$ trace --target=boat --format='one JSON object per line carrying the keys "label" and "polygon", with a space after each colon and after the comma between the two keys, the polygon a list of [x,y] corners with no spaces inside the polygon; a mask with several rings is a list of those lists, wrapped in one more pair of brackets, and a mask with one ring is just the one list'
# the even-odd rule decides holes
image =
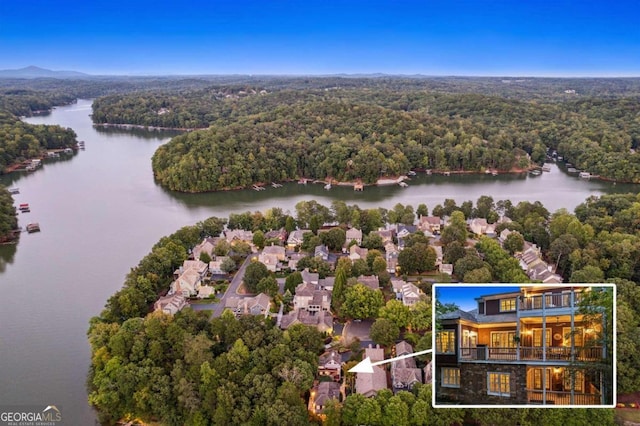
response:
{"label": "boat", "polygon": [[282,184],[277,183],[273,182],[272,185],[273,188],[278,188],[282,187]]}
{"label": "boat", "polygon": [[28,233],[39,232],[40,230],[40,228],[39,223],[30,223],[26,225],[26,229]]}
{"label": "boat", "polygon": [[495,170],[491,172],[492,176],[497,176],[498,174],[499,173]]}
{"label": "boat", "polygon": [[410,176],[416,176],[416,172],[412,170],[411,169],[408,173],[407,171],[407,175]]}
{"label": "boat", "polygon": [[70,148],[66,148],[62,151],[66,154],[73,154],[73,150]]}
{"label": "boat", "polygon": [[8,189],[9,193],[15,195],[15,194],[19,194],[19,188],[15,187]]}
{"label": "boat", "polygon": [[19,210],[23,212],[29,212],[30,210],[29,204],[27,203],[23,203],[19,205]]}
{"label": "boat", "polygon": [[591,174],[588,172],[580,172],[579,175],[579,177],[585,179],[589,179],[591,178]]}
{"label": "boat", "polygon": [[48,151],[50,152],[47,152],[47,157],[50,158],[59,158],[60,155],[56,152],[52,151]]}
{"label": "boat", "polygon": [[546,165],[542,167],[542,171],[545,172],[550,172],[551,170],[550,166],[549,166]]}
{"label": "boat", "polygon": [[427,175],[432,175],[432,170],[430,169],[428,169],[425,171]]}
{"label": "boat", "polygon": [[254,184],[253,187],[254,190],[259,191],[265,190],[266,188],[259,186]]}
{"label": "boat", "polygon": [[327,183],[329,184],[324,185],[324,189],[326,190],[330,190],[332,186],[331,183]]}
{"label": "boat", "polygon": [[446,171],[442,173],[444,174],[442,175],[446,176],[450,176],[450,172],[448,171]]}
{"label": "boat", "polygon": [[530,173],[531,174],[535,176],[541,175],[542,173],[543,172],[537,169],[533,169],[535,170],[531,170]]}
{"label": "boat", "polygon": [[302,184],[306,185],[307,183],[307,179],[303,178],[299,180],[298,183],[298,184]]}
{"label": "boat", "polygon": [[409,185],[405,182],[402,181],[398,183],[399,186],[404,187],[408,187]]}

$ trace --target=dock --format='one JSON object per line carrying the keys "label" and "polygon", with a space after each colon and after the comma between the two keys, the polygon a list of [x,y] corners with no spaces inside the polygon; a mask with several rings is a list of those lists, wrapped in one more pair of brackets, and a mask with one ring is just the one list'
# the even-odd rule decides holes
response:
{"label": "dock", "polygon": [[409,186],[406,182],[402,181],[398,183],[399,186],[405,188]]}
{"label": "dock", "polygon": [[40,232],[40,228],[39,223],[30,223],[26,225],[26,229],[28,233],[39,232]]}
{"label": "dock", "polygon": [[24,203],[19,205],[19,210],[24,213],[29,212],[30,212],[30,208],[28,203]]}
{"label": "dock", "polygon": [[274,182],[272,184],[273,189],[274,188],[278,188],[282,187],[282,184],[281,184]]}
{"label": "dock", "polygon": [[8,189],[8,190],[10,194],[15,195],[20,193],[19,190],[19,188],[15,187],[11,188]]}
{"label": "dock", "polygon": [[361,183],[355,183],[354,186],[354,191],[363,191],[364,189],[364,185]]}
{"label": "dock", "polygon": [[254,183],[253,188],[254,190],[258,191],[262,191],[266,189],[267,188],[261,187],[263,186],[255,185]]}

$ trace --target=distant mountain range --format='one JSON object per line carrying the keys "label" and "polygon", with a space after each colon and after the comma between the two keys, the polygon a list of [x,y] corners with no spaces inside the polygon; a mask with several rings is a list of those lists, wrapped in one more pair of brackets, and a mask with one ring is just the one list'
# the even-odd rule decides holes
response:
{"label": "distant mountain range", "polygon": [[0,70],[0,78],[87,78],[92,76],[81,72],[64,70],[56,71],[42,68],[35,66],[30,66],[18,69]]}

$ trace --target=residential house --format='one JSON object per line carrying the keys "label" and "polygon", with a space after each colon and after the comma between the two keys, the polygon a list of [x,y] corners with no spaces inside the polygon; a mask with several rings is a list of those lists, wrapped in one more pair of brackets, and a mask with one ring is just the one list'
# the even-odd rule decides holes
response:
{"label": "residential house", "polygon": [[405,306],[411,306],[421,299],[423,294],[421,290],[418,287],[411,283],[408,283],[403,280],[398,280],[396,279],[391,281],[392,286],[393,290],[396,295],[396,299],[401,300]]}
{"label": "residential house", "polygon": [[310,284],[316,286],[319,284],[319,274],[317,273],[313,273],[309,272],[308,268],[306,268],[301,272],[301,276],[304,284]]}
{"label": "residential house", "polygon": [[265,239],[267,240],[278,239],[280,242],[280,244],[284,244],[287,240],[287,233],[285,228],[280,228],[282,229],[269,231],[265,234]]}
{"label": "residential house", "polygon": [[282,317],[280,328],[285,330],[298,323],[313,327],[322,333],[333,334],[333,321],[334,319],[330,311],[321,310],[312,312],[304,309],[299,309],[290,312]]}
{"label": "residential house", "polygon": [[501,231],[498,237],[498,242],[499,240],[500,244],[504,244],[504,243],[507,238],[511,233],[516,232],[517,234],[517,231],[512,231],[506,228],[505,229]]}
{"label": "residential house", "polygon": [[227,272],[222,269],[222,264],[230,258],[227,256],[215,256],[212,261],[209,262],[209,271],[211,275],[220,275],[227,274]]}
{"label": "residential house", "polygon": [[323,245],[316,246],[314,252],[314,256],[317,257],[321,258],[325,262],[329,260],[329,250],[327,246],[323,244]]}
{"label": "residential house", "polygon": [[469,227],[471,231],[472,232],[476,235],[480,236],[485,234],[488,226],[487,220],[484,218],[473,218],[469,223]]}
{"label": "residential house", "polygon": [[322,415],[329,400],[334,399],[339,402],[340,398],[340,384],[335,382],[320,382],[316,387],[312,388],[310,402],[312,406],[308,408],[316,415]]}
{"label": "residential house", "polygon": [[214,237],[207,237],[199,244],[194,247],[192,251],[193,259],[199,260],[202,253],[206,253],[210,258],[214,258],[214,251],[216,246],[220,240],[220,238]]}
{"label": "residential house", "polygon": [[334,285],[335,281],[335,277],[325,277],[327,278],[319,279],[318,284],[320,289],[325,290],[332,292],[333,290]]}
{"label": "residential house", "polygon": [[174,315],[178,312],[184,307],[188,305],[188,303],[182,293],[176,293],[171,295],[170,295],[159,298],[154,304],[154,311],[160,311],[166,314]]}
{"label": "residential house", "polygon": [[385,251],[385,258],[387,265],[387,271],[391,274],[395,274],[398,263],[399,252],[396,246],[391,242],[387,242],[384,247]]}
{"label": "residential house", "polygon": [[[385,369],[381,366],[375,365],[377,366],[373,366],[373,373],[357,373],[355,386],[356,392],[365,396],[366,397],[372,397],[376,395],[379,390],[387,389],[387,374]],[[370,344],[368,348],[365,349],[363,359],[369,358],[373,363],[384,360],[384,350],[377,344],[375,348]]]}
{"label": "residential house", "polygon": [[404,249],[405,245],[405,239],[410,235],[417,231],[417,227],[413,225],[397,225],[397,231],[396,236],[398,244],[398,248],[400,251]]}
{"label": "residential house", "polygon": [[318,375],[323,376],[327,376],[331,377],[334,381],[339,382],[341,378],[342,366],[342,361],[339,353],[334,349],[319,356],[318,369]]}
{"label": "residential house", "polygon": [[280,264],[286,259],[285,252],[285,248],[281,246],[272,245],[265,247],[258,257],[258,261],[264,264],[270,272],[275,272],[280,270]]}
{"label": "residential house", "polygon": [[378,276],[374,275],[367,276],[361,275],[356,279],[357,283],[360,283],[371,289],[375,290],[379,290],[380,288],[379,280]]}
{"label": "residential house", "polygon": [[[391,374],[392,386],[395,393],[401,390],[409,390],[417,383],[422,383],[422,370],[416,367],[416,361],[414,357],[408,357],[391,362]],[[414,353],[411,345],[405,341],[401,341],[395,345],[396,353],[397,357]]]}
{"label": "residential house", "polygon": [[346,243],[344,244],[349,245],[354,240],[359,247],[362,243],[362,239],[363,235],[361,230],[354,228],[349,228],[346,232]]}
{"label": "residential house", "polygon": [[519,263],[522,268],[532,280],[539,280],[546,284],[562,283],[563,279],[560,275],[556,274],[552,271],[552,267],[542,260],[540,250],[536,245],[525,241],[525,244],[522,252],[517,255]]}
{"label": "residential house", "polygon": [[613,367],[599,336],[602,329],[601,319],[593,322],[579,312],[578,305],[583,293],[592,290],[586,286],[556,286],[524,285],[517,291],[489,294],[476,298],[477,308],[468,312],[460,310],[439,315],[441,328],[436,335],[435,360],[436,399],[453,400],[466,404],[487,404],[600,405],[610,403],[610,395],[603,391],[603,375],[587,365],[609,365],[611,374]]}
{"label": "residential house", "polygon": [[304,234],[312,231],[305,229],[298,229],[293,231],[289,235],[287,242],[287,246],[291,251],[303,244],[304,238]]}
{"label": "residential house", "polygon": [[424,232],[430,232],[433,234],[439,234],[441,230],[441,225],[442,221],[440,217],[434,216],[420,216],[418,225],[418,229]]}
{"label": "residential house", "polygon": [[331,303],[331,292],[319,288],[318,284],[302,283],[297,286],[293,300],[294,310],[306,310],[310,312],[329,311]]}
{"label": "residential house", "polygon": [[225,237],[227,241],[232,245],[237,242],[244,242],[249,244],[253,244],[253,233],[254,232],[240,229],[235,229],[233,230],[229,230],[225,231]]}
{"label": "residential house", "polygon": [[441,273],[444,273],[451,276],[453,273],[453,264],[446,264],[442,263],[444,264],[439,265],[439,269]]}
{"label": "residential house", "polygon": [[174,272],[174,277],[175,279],[171,285],[169,294],[180,293],[187,298],[197,294],[202,282],[208,271],[208,264],[204,263],[199,260],[185,260],[182,266]]}
{"label": "residential house", "polygon": [[271,302],[269,296],[263,293],[261,293],[253,297],[235,297],[237,296],[228,297],[225,302],[225,309],[229,309],[236,315],[265,315],[269,313]]}
{"label": "residential house", "polygon": [[292,253],[288,255],[289,259],[287,266],[293,271],[297,270],[297,264],[299,260],[305,257],[306,257],[306,255],[302,253]]}
{"label": "residential house", "polygon": [[383,244],[385,244],[389,242],[393,243],[394,235],[394,230],[392,229],[384,229],[382,228],[373,233],[377,234],[382,238]]}
{"label": "residential house", "polygon": [[365,261],[368,253],[368,249],[359,247],[360,246],[354,245],[349,248],[349,257],[352,261],[352,262],[359,259],[364,259]]}

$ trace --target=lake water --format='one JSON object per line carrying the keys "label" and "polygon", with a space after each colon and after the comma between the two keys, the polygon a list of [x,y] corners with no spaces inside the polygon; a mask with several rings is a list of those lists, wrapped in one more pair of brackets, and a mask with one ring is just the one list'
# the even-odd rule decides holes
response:
{"label": "lake water", "polygon": [[313,199],[328,206],[335,198],[367,208],[380,206],[390,208],[397,203],[416,205],[423,202],[431,209],[446,198],[476,201],[480,195],[491,195],[496,201],[500,199],[540,201],[551,211],[564,207],[571,210],[589,196],[613,192],[637,191],[637,186],[583,180],[568,175],[554,165],[551,172],[538,176],[420,176],[411,180],[408,188],[392,187],[367,188],[361,193],[346,187],[334,187],[328,192],[320,185],[287,184],[280,188],[257,192],[250,190],[223,193],[179,194],[164,190],[153,181],[150,159],[154,151],[169,139],[170,134],[137,130],[95,129],[90,121],[91,101],[81,99],[77,104],[56,108],[51,114],[24,120],[36,124],[57,124],[74,129],[87,148],[70,159],[46,162],[43,168],[33,173],[0,176],[0,184],[20,187],[20,194],[15,196],[16,203],[30,203],[31,212],[19,215],[20,226],[39,221],[42,232],[22,235],[17,245],[0,246],[0,405],[26,404],[57,405],[68,425],[92,424],[96,418],[88,405],[85,383],[91,357],[86,335],[89,319],[100,312],[109,296],[121,287],[125,275],[149,250],[160,237],[210,216],[227,217],[228,213],[261,210],[274,206],[293,211],[297,201]]}

